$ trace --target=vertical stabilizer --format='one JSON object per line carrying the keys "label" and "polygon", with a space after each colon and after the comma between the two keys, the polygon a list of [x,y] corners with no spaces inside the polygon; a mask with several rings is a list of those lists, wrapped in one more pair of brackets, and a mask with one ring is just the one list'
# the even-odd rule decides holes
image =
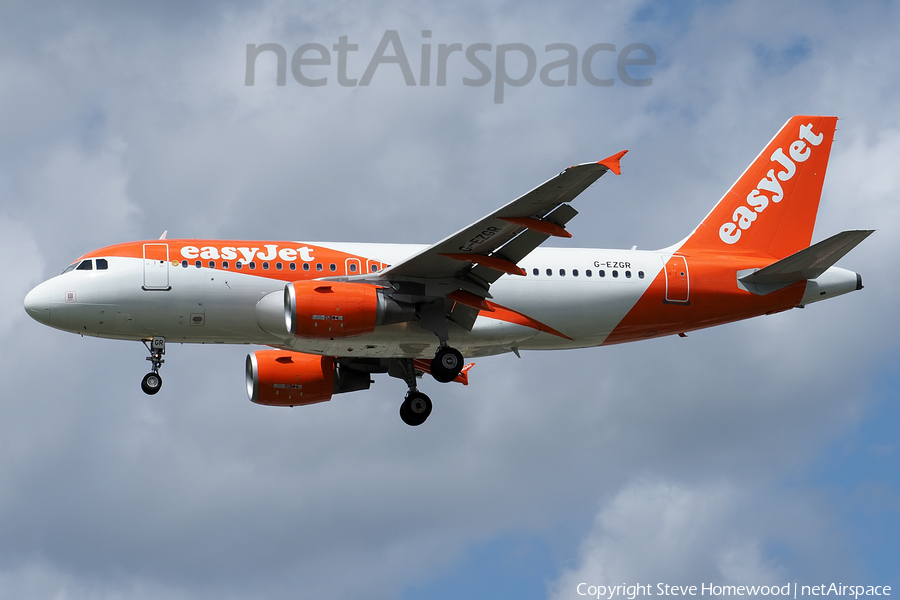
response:
{"label": "vertical stabilizer", "polygon": [[838,117],[795,116],[787,122],[680,248],[678,252],[714,251],[771,257],[781,259],[808,247],[811,241],[826,170]]}

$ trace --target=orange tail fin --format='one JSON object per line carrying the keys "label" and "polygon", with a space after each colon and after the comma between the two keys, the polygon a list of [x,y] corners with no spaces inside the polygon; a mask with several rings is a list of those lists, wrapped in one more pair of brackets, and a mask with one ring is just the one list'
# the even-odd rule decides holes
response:
{"label": "orange tail fin", "polygon": [[810,246],[821,192],[838,117],[796,116],[788,121],[679,249],[680,254],[697,250],[716,251],[783,258]]}

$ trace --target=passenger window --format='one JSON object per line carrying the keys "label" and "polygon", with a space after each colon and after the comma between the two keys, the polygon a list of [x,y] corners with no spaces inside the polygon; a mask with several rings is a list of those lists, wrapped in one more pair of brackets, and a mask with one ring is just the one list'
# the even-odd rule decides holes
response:
{"label": "passenger window", "polygon": [[355,263],[351,263],[350,266],[350,272],[352,273],[356,273],[357,271],[357,266]]}
{"label": "passenger window", "polygon": [[90,260],[84,260],[77,266],[76,270],[92,270],[92,261]]}
{"label": "passenger window", "polygon": [[227,269],[229,266],[229,265],[228,261],[223,261],[222,263],[222,267],[223,269]]}
{"label": "passenger window", "polygon": [[592,277],[592,272],[589,268],[585,273],[587,277]]}
{"label": "passenger window", "polygon": [[187,260],[183,260],[182,262],[182,266],[183,268],[187,268],[188,266]]}
{"label": "passenger window", "polygon": [[335,272],[336,270],[336,264],[332,263],[329,265],[329,269],[331,272]]}
{"label": "passenger window", "polygon": [[370,272],[373,273],[377,272],[378,270],[378,266],[374,264],[370,265]]}
{"label": "passenger window", "polygon": [[195,265],[196,268],[201,268],[202,264],[203,263],[199,260],[196,260]]}
{"label": "passenger window", "polygon": [[539,270],[538,268],[534,268],[533,270],[533,274],[534,276],[538,276],[539,274]]}
{"label": "passenger window", "polygon": [[294,271],[295,269],[296,271],[296,263],[292,263],[294,262],[290,263],[290,270]]}
{"label": "passenger window", "polygon": [[643,271],[639,271],[638,273],[638,277],[641,279],[644,279],[645,275]]}
{"label": "passenger window", "polygon": [[263,270],[268,270],[269,268],[269,263],[267,262],[263,262],[262,265]]}
{"label": "passenger window", "polygon": [[276,270],[281,270],[283,269],[283,265],[281,262],[277,262],[276,265]]}
{"label": "passenger window", "polygon": [[618,272],[617,270],[613,270],[612,273],[612,277],[617,278],[618,276]]}
{"label": "passenger window", "polygon": [[625,277],[627,278],[631,278],[632,274],[630,270],[626,270],[625,273]]}
{"label": "passenger window", "polygon": [[560,269],[559,272],[560,276],[565,276],[566,273],[565,269]]}
{"label": "passenger window", "polygon": [[208,268],[210,269],[214,269],[216,268],[216,264],[215,261],[210,260],[208,263]]}
{"label": "passenger window", "polygon": [[303,263],[303,269],[304,271],[308,271],[310,270],[310,266],[309,263]]}
{"label": "passenger window", "polygon": [[577,269],[573,269],[572,274],[575,278],[576,277],[579,275],[579,271]]}
{"label": "passenger window", "polygon": [[255,261],[251,261],[248,263],[248,267],[252,270],[256,269],[256,265]]}
{"label": "passenger window", "polygon": [[96,265],[98,270],[107,270],[108,268],[108,261],[105,259],[100,258],[102,259],[96,259]]}
{"label": "passenger window", "polygon": [[239,261],[238,260],[235,264],[236,269],[241,270],[243,266],[243,264]]}
{"label": "passenger window", "polygon": [[552,276],[552,269],[548,269],[550,268],[546,269],[546,275],[548,276]]}
{"label": "passenger window", "polygon": [[323,271],[323,266],[321,263],[317,263],[316,266],[316,270],[319,271]]}
{"label": "passenger window", "polygon": [[598,272],[598,276],[602,278],[603,277],[605,277],[605,270],[599,270]]}

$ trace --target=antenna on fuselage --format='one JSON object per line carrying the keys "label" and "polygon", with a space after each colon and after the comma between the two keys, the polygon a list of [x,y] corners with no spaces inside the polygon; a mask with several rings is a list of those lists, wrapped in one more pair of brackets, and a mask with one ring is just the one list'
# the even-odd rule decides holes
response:
{"label": "antenna on fuselage", "polygon": [[167,239],[166,238],[168,232],[166,229],[161,235],[159,238],[161,240]]}

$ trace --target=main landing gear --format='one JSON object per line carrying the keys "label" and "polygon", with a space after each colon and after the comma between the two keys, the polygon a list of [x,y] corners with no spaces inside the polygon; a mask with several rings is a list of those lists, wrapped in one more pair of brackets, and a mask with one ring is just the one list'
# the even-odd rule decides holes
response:
{"label": "main landing gear", "polygon": [[[394,368],[390,369],[392,376],[401,378],[407,383],[409,390],[400,407],[400,416],[404,423],[411,426],[418,426],[425,422],[432,411],[433,406],[430,398],[425,394],[419,391],[416,384],[417,372],[414,359],[397,359],[393,362]],[[463,357],[459,351],[451,347],[444,345],[438,351],[428,366],[433,378],[442,383],[452,382],[460,373],[464,364]]]}
{"label": "main landing gear", "polygon": [[389,372],[391,376],[402,379],[407,383],[409,390],[400,406],[400,416],[403,422],[411,426],[418,426],[425,422],[432,411],[432,402],[426,394],[418,391],[416,384],[417,376],[421,376],[421,371],[416,369],[414,359],[409,358],[405,359],[394,359],[390,360]]}
{"label": "main landing gear", "polygon": [[159,370],[161,366],[165,361],[163,357],[165,353],[165,338],[161,337],[154,337],[150,340],[142,340],[150,353],[146,360],[151,361],[152,368],[150,373],[146,374],[142,380],[141,387],[144,393],[150,395],[156,394],[161,388],[162,384],[162,379],[159,374]]}
{"label": "main landing gear", "polygon": [[462,369],[464,364],[463,357],[460,352],[453,348],[448,346],[442,346],[438,351],[432,360],[430,367],[432,376],[438,381],[442,383],[447,383],[452,381],[458,376]]}
{"label": "main landing gear", "polygon": [[404,423],[411,426],[418,426],[425,422],[425,421],[431,413],[433,405],[429,397],[425,394],[413,388],[407,394],[400,407],[400,416]]}

